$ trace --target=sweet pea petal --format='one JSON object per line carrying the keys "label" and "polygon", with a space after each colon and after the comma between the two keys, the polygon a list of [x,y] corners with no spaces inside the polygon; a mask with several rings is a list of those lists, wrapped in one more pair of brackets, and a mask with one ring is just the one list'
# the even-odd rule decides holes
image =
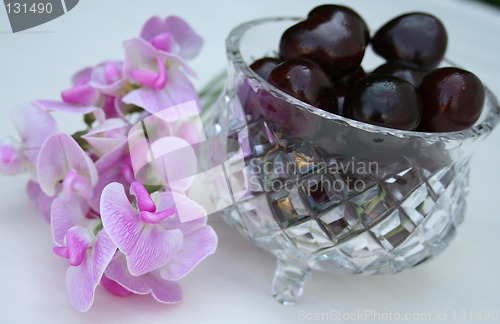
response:
{"label": "sweet pea petal", "polygon": [[68,171],[72,169],[76,170],[80,176],[88,177],[92,186],[96,184],[98,177],[96,168],[94,164],[85,152],[81,148],[71,136],[62,133],[54,135],[47,139],[40,151],[37,166],[37,171],[39,183],[41,188],[44,193],[50,196],[54,196],[56,185],[64,178]]}
{"label": "sweet pea petal", "polygon": [[30,181],[27,186],[28,196],[29,194],[30,199],[36,203],[40,212],[45,219],[49,222],[51,221],[51,206],[53,202],[56,198],[55,196],[49,196],[44,193],[41,189],[38,183]]}
{"label": "sweet pea petal", "polygon": [[189,234],[184,236],[184,242],[182,247],[173,260],[161,269],[161,277],[166,280],[176,281],[184,277],[190,272],[204,259],[209,255],[215,252],[217,245],[217,237],[214,231],[211,227],[205,226]]}
{"label": "sweet pea petal", "polygon": [[185,60],[180,56],[174,53],[167,52],[163,51],[158,51],[157,53],[158,57],[161,57],[166,64],[168,68],[169,71],[173,70],[177,70],[181,72],[185,72],[188,76],[196,77],[196,73],[195,72]]}
{"label": "sweet pea petal", "polygon": [[95,163],[97,169],[100,174],[109,170],[115,168],[119,165],[130,163],[130,162],[126,160],[130,160],[130,159],[125,151],[128,143],[124,143],[121,145],[116,147],[105,154],[98,159]]}
{"label": "sweet pea petal", "polygon": [[64,239],[68,230],[73,227],[77,225],[82,223],[85,218],[84,214],[80,206],[79,202],[70,201],[66,201],[60,198],[56,198],[52,203],[51,210],[51,225],[52,235],[54,243],[60,246],[64,246]]}
{"label": "sweet pea petal", "polygon": [[137,205],[138,209],[142,212],[142,211],[155,212],[156,210],[156,206],[151,198],[149,193],[146,189],[142,184],[138,182],[134,182],[133,184],[132,182],[130,189],[130,193],[136,197]]}
{"label": "sweet pea petal", "polygon": [[57,131],[57,125],[55,119],[45,110],[35,104],[29,104],[13,111],[11,115],[15,128],[21,136],[23,145],[27,148],[40,148],[47,137],[56,133]]}
{"label": "sweet pea petal", "polygon": [[183,239],[181,230],[166,230],[155,224],[145,224],[139,221],[138,213],[130,204],[124,190],[123,185],[116,183],[112,183],[104,188],[101,198],[101,215],[104,227],[111,238],[120,250],[126,256],[130,273],[136,276],[144,274],[159,268],[163,266],[169,262],[181,248]]}
{"label": "sweet pea petal", "polygon": [[74,226],[67,231],[66,236],[68,255],[71,266],[78,266],[82,264],[86,256],[87,249],[91,246],[92,242],[92,238],[91,234],[87,229],[80,226]]}
{"label": "sweet pea petal", "polygon": [[148,274],[146,279],[148,284],[151,288],[151,293],[154,298],[158,301],[162,303],[168,304],[181,302],[183,298],[183,294],[180,285],[174,282],[170,281],[163,280],[160,275],[155,272]]}
{"label": "sweet pea petal", "polygon": [[156,224],[160,222],[166,218],[171,216],[175,214],[175,209],[171,208],[173,209],[170,209],[158,212],[141,211],[139,215],[140,220],[145,223],[154,224]]}
{"label": "sweet pea petal", "polygon": [[34,104],[39,107],[43,110],[48,111],[53,111],[69,113],[84,115],[101,109],[97,107],[89,105],[90,106],[80,106],[69,104],[63,102],[48,100],[35,100]]}
{"label": "sweet pea petal", "polygon": [[115,281],[111,279],[110,279],[104,274],[101,280],[101,284],[102,284],[104,288],[113,294],[120,297],[126,297],[134,294],[134,293],[128,290],[121,285],[119,284]]}
{"label": "sweet pea petal", "polygon": [[92,67],[87,67],[80,70],[76,73],[73,76],[71,80],[72,84],[72,85],[76,85],[88,83],[89,80],[93,69]]}
{"label": "sweet pea petal", "polygon": [[105,275],[110,279],[114,281],[126,289],[137,294],[147,294],[151,293],[156,300],[165,303],[174,303],[182,300],[182,291],[180,286],[176,283],[163,280],[156,271],[140,276],[135,276],[131,275],[127,268],[125,257],[119,252],[113,259],[106,270]]}
{"label": "sweet pea petal", "polygon": [[83,84],[81,85],[77,85],[62,92],[61,97],[65,103],[69,104],[78,105],[93,105],[99,98],[99,91],[91,86],[87,84]]}
{"label": "sweet pea petal", "polygon": [[[157,86],[157,84],[159,77],[159,73],[153,72],[154,71],[138,70],[131,70],[129,73],[130,78],[135,82],[141,85],[151,87],[151,88],[162,89],[166,82],[162,82],[162,86]],[[163,65],[162,68],[163,72],[165,72],[165,68]],[[167,73],[163,73],[164,76]]]}
{"label": "sweet pea petal", "polygon": [[47,138],[57,133],[57,123],[50,113],[33,104],[29,104],[13,111],[11,115],[14,125],[21,137],[24,156],[27,158],[34,171],[37,161],[40,149]]}
{"label": "sweet pea petal", "polygon": [[[166,230],[158,226],[147,224],[141,224],[138,228],[136,233],[136,240],[131,244],[125,245],[121,250],[126,254],[130,273],[137,276],[150,272],[163,266],[169,262],[181,248],[183,238],[180,230]],[[124,240],[116,240],[117,244],[130,243]]]}
{"label": "sweet pea petal", "polygon": [[171,33],[161,33],[150,40],[151,44],[157,49],[161,51],[169,52],[173,50],[174,44],[174,39]]}
{"label": "sweet pea petal", "polygon": [[122,120],[117,118],[112,118],[106,120],[98,126],[91,129],[85,136],[89,137],[93,135],[103,134],[103,136],[107,136],[110,138],[121,138],[125,137],[126,129],[124,128],[128,125]]}
{"label": "sweet pea petal", "polygon": [[120,62],[105,62],[105,63],[98,65],[98,67],[103,66],[104,68],[104,81],[108,84],[112,84],[118,81],[123,78],[122,67],[123,69],[122,63]]}
{"label": "sweet pea petal", "polygon": [[192,200],[182,195],[175,193],[171,193],[175,203],[175,208],[177,211],[177,215],[181,223],[187,222],[186,223],[199,218],[206,218],[207,214],[206,210],[201,206]]}
{"label": "sweet pea petal", "polygon": [[[175,208],[178,212],[176,216],[167,218],[161,222],[161,226],[167,229],[176,228],[180,229],[185,236],[201,228],[206,225],[206,220],[207,212],[202,206],[185,196],[185,195],[174,192],[163,192],[156,195],[155,201],[158,201],[157,206],[157,210],[164,210],[170,208]],[[189,215],[192,220],[186,222],[182,222],[178,215],[183,213]]]}
{"label": "sweet pea petal", "polygon": [[91,78],[89,84],[90,85],[105,94],[115,96],[121,93],[122,90],[126,83],[123,74],[123,62],[105,62],[100,64],[93,69],[91,74]]}
{"label": "sweet pea petal", "polygon": [[123,145],[127,142],[127,138],[126,134],[127,130],[127,124],[122,120],[118,118],[105,119],[106,120],[98,126],[92,129],[86,134],[82,136],[92,147],[95,152],[98,156],[102,156],[112,151],[116,148]]}
{"label": "sweet pea petal", "polygon": [[150,293],[150,288],[146,281],[144,280],[144,276],[134,276],[129,273],[127,266],[127,262],[125,257],[122,253],[118,252],[109,264],[104,274],[110,279],[116,282],[128,290],[136,294],[146,294]]}
{"label": "sweet pea petal", "polygon": [[144,87],[132,91],[123,97],[123,102],[127,104],[132,104],[142,108],[148,112],[152,114],[167,108],[172,105],[172,100],[166,94],[165,90],[160,90]]}
{"label": "sweet pea petal", "polygon": [[203,40],[191,27],[188,23],[181,18],[177,16],[168,16],[165,22],[165,25],[168,32],[172,34],[177,44],[179,45],[180,49],[179,55],[187,59],[191,59],[198,55],[200,51],[203,44]]}
{"label": "sweet pea petal", "polygon": [[69,252],[67,248],[67,247],[56,246],[54,247],[53,248],[53,252],[57,255],[63,258],[69,259]]}
{"label": "sweet pea petal", "polygon": [[17,147],[11,142],[4,140],[0,140],[0,173],[8,175],[16,175],[23,172],[24,170],[22,155],[19,148]]}
{"label": "sweet pea petal", "polygon": [[[170,75],[169,81],[165,88],[161,90],[145,87],[134,90],[123,97],[123,102],[127,104],[133,104],[142,108],[148,112],[153,114],[176,105],[194,100],[198,102],[198,96],[196,91],[188,79],[181,73],[177,71],[173,71]],[[178,119],[178,115],[174,117]]]}
{"label": "sweet pea petal", "polygon": [[130,117],[127,117],[125,114],[127,107],[123,101],[122,102],[122,97],[117,96],[114,100],[114,108],[116,116],[118,117],[124,121],[128,124],[133,124],[133,120],[128,120],[133,118]]}
{"label": "sweet pea petal", "polygon": [[79,266],[70,266],[66,273],[66,284],[71,303],[78,311],[85,312],[90,309],[94,299],[95,289],[100,282],[106,268],[112,259],[116,251],[116,247],[103,229],[97,235],[97,239],[91,251]]}
{"label": "sweet pea petal", "polygon": [[185,61],[185,60],[176,54],[157,50],[153,45],[143,39],[135,38],[125,42],[125,48],[124,73],[125,77],[133,82],[136,80],[130,75],[131,71],[139,70],[142,71],[150,71],[158,74],[159,61],[163,63],[167,69],[169,79],[174,78],[170,76],[171,70],[183,70],[189,75],[194,76],[196,75],[189,65]]}
{"label": "sweet pea petal", "polygon": [[89,202],[92,208],[97,211],[100,209],[100,203],[103,189],[109,184],[113,182],[119,182],[123,184],[128,184],[124,180],[120,168],[114,168],[104,171],[106,172],[99,173],[99,179],[96,185],[93,190],[93,195]]}
{"label": "sweet pea petal", "polygon": [[[125,51],[124,70],[126,78],[130,78],[130,72],[138,70],[146,71],[157,72],[158,65],[156,49],[150,44],[142,39],[134,38],[124,43]],[[134,81],[133,77],[131,81]]]}
{"label": "sweet pea petal", "polygon": [[156,58],[157,63],[157,67],[154,71],[135,69],[131,69],[128,73],[131,80],[139,84],[153,88],[160,89],[164,88],[167,82],[168,78],[165,65],[160,57]]}
{"label": "sweet pea petal", "polygon": [[154,37],[164,32],[165,32],[165,28],[163,20],[159,17],[155,16],[149,19],[145,24],[142,29],[140,35],[140,37],[148,41],[152,40]]}
{"label": "sweet pea petal", "polygon": [[100,200],[103,189],[109,184],[113,182],[118,182],[128,186],[130,185],[132,179],[128,178],[123,170],[127,168],[130,163],[128,154],[125,151],[127,143],[122,144],[124,145],[118,147],[99,158],[95,164],[99,174],[99,178],[98,181],[94,187],[92,197],[89,201],[89,203],[94,210],[98,211],[100,208]]}
{"label": "sweet pea petal", "polygon": [[172,106],[188,102],[193,100],[196,102],[196,106],[200,108],[199,100],[197,92],[192,84],[189,80],[181,71],[175,69],[173,70],[169,70],[170,80],[166,87],[167,97],[171,98]]}
{"label": "sweet pea petal", "polygon": [[62,190],[59,196],[64,199],[69,201],[73,199],[73,193],[77,193],[79,197],[81,197],[87,200],[91,199],[93,191],[92,189],[92,185],[87,177],[80,176],[75,169],[71,169],[65,176],[62,183]]}
{"label": "sweet pea petal", "polygon": [[96,120],[100,121],[104,121],[106,117],[104,112],[101,108],[93,106],[87,106],[73,105],[62,102],[47,100],[38,100],[33,102],[33,104],[45,111],[48,112],[52,111],[68,113],[80,115],[85,115],[91,113],[93,114]]}

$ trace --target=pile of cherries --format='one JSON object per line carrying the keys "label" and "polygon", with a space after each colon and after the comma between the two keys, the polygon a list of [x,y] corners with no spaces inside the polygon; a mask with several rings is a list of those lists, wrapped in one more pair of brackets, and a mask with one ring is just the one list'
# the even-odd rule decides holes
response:
{"label": "pile of cherries", "polygon": [[[338,5],[323,5],[313,9],[304,20],[288,28],[282,35],[279,46],[279,58],[266,57],[256,61],[250,66],[256,73],[271,84],[297,99],[326,111],[363,122],[395,129],[430,132],[458,131],[472,126],[480,117],[485,98],[484,88],[479,78],[472,73],[455,67],[437,68],[444,56],[447,45],[447,33],[441,21],[427,13],[410,13],[396,17],[378,30],[371,39],[367,23],[351,8]],[[367,74],[360,65],[370,42],[374,51],[388,61]]]}

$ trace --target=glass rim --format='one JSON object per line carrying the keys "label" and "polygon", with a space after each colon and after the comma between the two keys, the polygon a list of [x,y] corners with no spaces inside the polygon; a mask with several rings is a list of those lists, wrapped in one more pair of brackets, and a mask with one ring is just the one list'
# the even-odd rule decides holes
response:
{"label": "glass rim", "polygon": [[236,67],[243,72],[245,76],[258,82],[262,88],[278,98],[286,101],[294,106],[294,108],[304,110],[336,123],[341,123],[371,133],[379,133],[405,139],[416,139],[425,140],[430,142],[445,141],[462,141],[466,139],[476,139],[484,137],[488,135],[500,121],[500,107],[496,97],[487,86],[483,84],[485,92],[485,101],[479,123],[474,124],[473,126],[460,131],[446,132],[426,132],[401,130],[380,126],[370,124],[345,117],[328,112],[301,101],[275,87],[262,78],[252,70],[241,54],[240,47],[243,38],[247,31],[254,27],[268,23],[289,21],[296,22],[303,20],[305,18],[297,17],[271,17],[252,20],[241,24],[234,28],[229,34],[226,40],[226,48],[228,60]]}

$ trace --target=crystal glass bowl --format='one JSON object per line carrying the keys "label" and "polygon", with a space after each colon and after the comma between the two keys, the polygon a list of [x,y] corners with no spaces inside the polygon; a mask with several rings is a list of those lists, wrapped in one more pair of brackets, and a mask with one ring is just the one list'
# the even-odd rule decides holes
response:
{"label": "crystal glass bowl", "polygon": [[499,107],[494,96],[486,89],[486,101],[482,116],[475,126],[460,132],[440,133],[425,133],[395,130],[371,125],[341,117],[321,110],[297,100],[267,83],[248,67],[254,60],[266,56],[275,56],[282,32],[296,22],[298,18],[272,18],[252,21],[235,28],[227,38],[228,72],[224,94],[214,108],[207,124],[210,136],[219,139],[216,154],[234,154],[239,146],[226,144],[237,141],[244,158],[244,172],[232,172],[226,163],[225,181],[211,179],[215,194],[229,185],[231,194],[226,200],[214,194],[214,203],[224,207],[223,216],[226,221],[260,247],[276,255],[278,262],[271,293],[283,304],[293,303],[301,294],[304,283],[312,269],[340,274],[385,274],[397,272],[416,266],[436,256],[446,248],[464,217],[469,176],[469,161],[477,144],[489,134],[499,121]]}

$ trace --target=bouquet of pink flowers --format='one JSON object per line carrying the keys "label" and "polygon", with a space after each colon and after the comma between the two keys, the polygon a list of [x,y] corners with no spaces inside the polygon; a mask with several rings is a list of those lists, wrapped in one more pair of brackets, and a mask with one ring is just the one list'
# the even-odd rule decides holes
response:
{"label": "bouquet of pink flowers", "polygon": [[[207,211],[187,195],[192,182],[189,178],[169,184],[152,185],[139,180],[132,156],[130,142],[130,133],[148,117],[161,112],[165,135],[159,144],[167,151],[183,147],[189,149],[196,126],[187,122],[176,128],[171,127],[181,118],[198,114],[199,97],[189,79],[195,74],[185,61],[198,55],[203,42],[187,23],[179,17],[171,16],[163,20],[155,16],[145,24],[139,37],[124,42],[124,60],[104,62],[78,72],[72,77],[72,87],[61,93],[61,101],[37,100],[15,111],[12,116],[20,140],[0,140],[0,172],[6,174],[29,173],[28,193],[51,226],[55,254],[68,260],[69,264],[66,274],[66,284],[71,303],[78,311],[87,311],[93,303],[95,289],[100,284],[115,295],[150,294],[161,303],[176,303],[182,300],[182,291],[176,281],[184,277],[201,261],[216,250],[217,238],[212,228],[206,225]],[[83,130],[70,135],[59,131],[53,116],[55,112],[81,115],[86,126]],[[190,154],[184,154],[182,162],[170,164],[170,169],[192,167],[197,162]],[[189,216],[187,222],[180,217],[181,212]]]}

